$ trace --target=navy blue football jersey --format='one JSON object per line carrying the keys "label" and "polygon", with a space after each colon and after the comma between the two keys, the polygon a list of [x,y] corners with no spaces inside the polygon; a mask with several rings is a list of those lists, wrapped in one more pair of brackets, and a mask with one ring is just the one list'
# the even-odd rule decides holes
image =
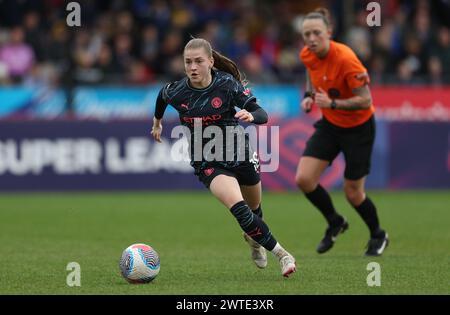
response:
{"label": "navy blue football jersey", "polygon": [[167,85],[162,89],[162,96],[164,101],[168,104],[172,106],[178,111],[181,123],[186,126],[193,128],[194,118],[202,118],[203,122],[203,126],[213,125],[237,125],[238,121],[234,116],[236,112],[235,107],[244,109],[246,104],[255,98],[251,93],[249,89],[247,89],[229,73],[219,71],[215,71],[210,85],[204,89],[197,89],[190,86],[187,77],[179,81],[174,82]]}
{"label": "navy blue football jersey", "polygon": [[[236,151],[232,160],[225,158],[226,151],[233,150],[237,150],[237,146],[238,141],[235,137],[234,147],[225,147],[226,143],[226,127],[234,126],[238,126],[238,120],[233,116],[237,113],[235,108],[245,109],[246,104],[252,101],[256,103],[256,99],[252,94],[249,89],[246,88],[230,74],[222,71],[214,71],[211,84],[207,87],[203,89],[197,89],[190,86],[188,78],[168,84],[162,89],[160,94],[165,104],[170,105],[176,109],[179,115],[181,124],[189,128],[191,136],[190,142],[191,164],[196,164],[193,162],[201,162],[194,158],[193,148],[195,142],[201,139],[202,145],[202,149],[211,139],[199,137],[201,135],[194,135],[194,123],[201,123],[203,129],[209,126],[216,126],[220,127],[223,133],[223,148],[224,156],[222,161],[229,165],[237,162],[238,159]],[[234,137],[244,136],[245,141],[246,159],[253,154],[249,145],[248,135],[242,136],[238,131]]]}

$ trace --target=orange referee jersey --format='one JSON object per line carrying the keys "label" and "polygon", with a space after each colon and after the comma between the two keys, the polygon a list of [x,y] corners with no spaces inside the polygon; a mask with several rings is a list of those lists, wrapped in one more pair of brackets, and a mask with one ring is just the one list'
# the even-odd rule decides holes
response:
{"label": "orange referee jersey", "polygon": [[[305,46],[300,53],[300,58],[306,67],[310,76],[312,85],[315,91],[319,91],[319,87],[328,92],[332,89],[336,90],[333,98],[338,99],[346,99],[355,96],[352,92],[352,90],[370,82],[370,78],[357,79],[356,76],[362,73],[367,73],[366,69],[352,50],[348,46],[334,41],[330,41],[330,49],[327,55],[324,59],[320,59]],[[323,116],[329,121],[337,126],[347,128],[356,126],[365,122],[371,117],[375,110],[372,103],[369,109],[358,110],[341,110],[337,109],[321,108]]]}

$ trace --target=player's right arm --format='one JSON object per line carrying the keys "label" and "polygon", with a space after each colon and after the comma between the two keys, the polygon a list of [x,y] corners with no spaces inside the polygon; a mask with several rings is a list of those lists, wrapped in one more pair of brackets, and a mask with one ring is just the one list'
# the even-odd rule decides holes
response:
{"label": "player's right arm", "polygon": [[168,104],[167,103],[164,99],[163,95],[165,87],[161,89],[158,95],[156,102],[155,114],[153,120],[153,124],[152,128],[151,133],[153,137],[157,142],[161,143],[162,124],[161,122],[166,108]]}
{"label": "player's right arm", "polygon": [[[313,95],[314,93],[313,88],[311,83],[311,79],[308,70],[306,70],[306,90],[305,96],[302,101],[301,103],[301,107],[304,112],[309,113],[311,110],[314,102]],[[308,96],[306,95],[309,94]]]}
{"label": "player's right arm", "polygon": [[162,126],[161,119],[157,119],[155,116],[153,119],[153,124],[151,132],[152,135],[155,140],[156,141],[160,143],[162,142],[161,140]]}

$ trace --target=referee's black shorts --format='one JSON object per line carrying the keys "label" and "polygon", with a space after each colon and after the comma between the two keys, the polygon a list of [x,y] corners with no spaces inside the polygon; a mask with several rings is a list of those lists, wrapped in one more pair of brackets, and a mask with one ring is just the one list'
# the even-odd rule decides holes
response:
{"label": "referee's black shorts", "polygon": [[260,170],[259,161],[257,158],[250,161],[245,161],[239,162],[234,165],[227,165],[227,163],[213,162],[206,162],[199,166],[194,166],[195,174],[202,183],[209,189],[211,183],[214,178],[220,175],[224,175],[236,178],[239,184],[239,185],[250,186],[257,185],[260,181]]}
{"label": "referee's black shorts", "polygon": [[330,165],[340,152],[343,152],[346,164],[344,178],[351,180],[357,180],[362,178],[370,173],[371,157],[373,147],[375,139],[376,127],[374,114],[370,119],[364,123],[355,127],[347,128],[339,127],[331,123],[324,118],[318,121],[314,125],[316,130],[307,143],[303,156],[315,157],[321,160],[329,161]]}

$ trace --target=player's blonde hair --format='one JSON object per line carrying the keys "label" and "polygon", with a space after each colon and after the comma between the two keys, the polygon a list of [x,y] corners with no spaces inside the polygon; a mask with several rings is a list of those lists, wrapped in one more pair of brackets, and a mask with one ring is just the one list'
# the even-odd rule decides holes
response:
{"label": "player's blonde hair", "polygon": [[207,40],[200,38],[193,38],[188,42],[184,48],[184,51],[191,49],[204,48],[204,49],[209,57],[213,57],[214,61],[214,67],[218,70],[223,71],[229,73],[237,80],[243,83],[245,81],[235,62],[223,55],[212,49],[211,44]]}

